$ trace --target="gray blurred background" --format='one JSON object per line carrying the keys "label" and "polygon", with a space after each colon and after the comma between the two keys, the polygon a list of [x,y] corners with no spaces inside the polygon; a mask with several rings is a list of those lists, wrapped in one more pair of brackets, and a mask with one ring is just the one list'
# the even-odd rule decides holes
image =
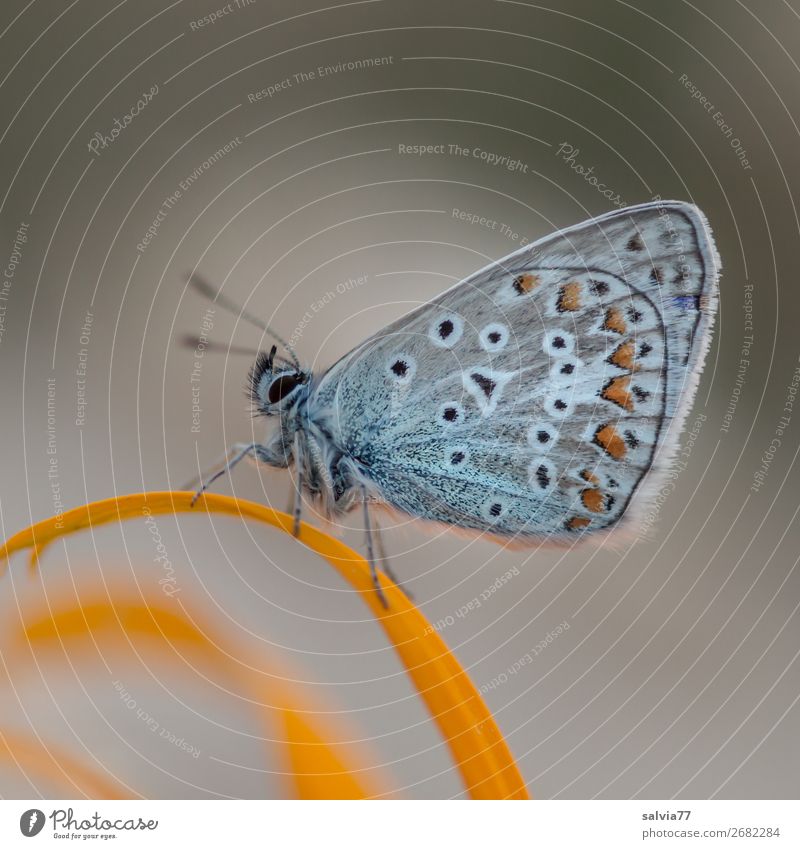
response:
{"label": "gray blurred background", "polygon": [[[622,547],[514,552],[401,523],[384,533],[389,556],[431,622],[448,621],[441,633],[485,695],[535,796],[569,798],[794,798],[798,789],[798,453],[800,406],[785,410],[800,351],[798,328],[800,2],[788,2],[436,2],[381,0],[343,3],[233,2],[214,22],[197,23],[221,6],[204,2],[7,1],[3,6],[0,60],[4,120],[0,148],[2,455],[1,529],[4,537],[55,512],[50,458],[54,455],[64,508],[117,494],[179,487],[233,443],[264,435],[242,394],[249,358],[206,353],[193,380],[194,354],[177,344],[181,335],[201,333],[208,304],[185,287],[184,273],[196,268],[293,340],[303,361],[323,369],[365,336],[489,261],[562,226],[658,195],[697,202],[712,223],[724,267],[717,331],[682,445],[685,466],[654,505],[645,538]],[[463,793],[451,759],[386,640],[362,604],[320,559],[272,529],[217,516],[157,520],[174,574],[172,603],[200,604],[229,638],[276,653],[365,744],[401,797],[452,797]],[[154,797],[276,796],[286,793],[277,759],[264,756],[259,718],[240,699],[206,683],[188,661],[165,667],[104,657],[100,644],[91,663],[33,670],[0,688],[3,722],[101,765],[136,794]],[[63,600],[120,575],[156,593],[165,572],[143,521],[72,537],[46,554],[41,576],[32,578],[18,556],[0,591],[2,621],[13,624],[35,599]],[[243,465],[216,489],[284,508],[291,490],[288,475]],[[258,347],[261,332],[216,309],[209,334],[216,343]],[[3,765],[0,792],[3,796],[69,795],[60,787]],[[197,757],[156,737],[120,700],[117,679],[156,720],[201,752]],[[455,615],[511,569],[520,572],[465,617]],[[520,161],[513,172],[471,155],[477,149]],[[444,145],[444,152],[420,156],[402,152],[404,145]],[[496,229],[460,220],[454,209],[498,222]],[[357,519],[343,539],[362,547]]]}

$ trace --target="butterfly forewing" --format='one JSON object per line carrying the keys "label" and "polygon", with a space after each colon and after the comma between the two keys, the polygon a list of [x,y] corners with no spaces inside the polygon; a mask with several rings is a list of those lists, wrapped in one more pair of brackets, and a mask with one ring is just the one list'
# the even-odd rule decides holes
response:
{"label": "butterfly forewing", "polygon": [[541,240],[482,270],[367,340],[324,375],[311,399],[339,445],[365,467],[377,493],[390,504],[414,516],[523,541],[547,537],[568,537],[611,528],[620,521],[644,479],[663,467],[696,385],[715,305],[716,255],[702,215],[691,205],[673,202],[635,207],[599,218]]}

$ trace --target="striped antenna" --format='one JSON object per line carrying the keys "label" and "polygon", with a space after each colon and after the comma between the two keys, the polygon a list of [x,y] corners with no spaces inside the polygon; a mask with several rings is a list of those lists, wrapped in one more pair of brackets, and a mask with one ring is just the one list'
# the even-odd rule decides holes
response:
{"label": "striped antenna", "polygon": [[301,371],[299,360],[290,345],[278,334],[259,318],[234,302],[206,281],[196,275],[187,275],[187,281],[195,290],[211,301],[218,304],[236,317],[243,318],[272,337],[283,346],[297,372]]}

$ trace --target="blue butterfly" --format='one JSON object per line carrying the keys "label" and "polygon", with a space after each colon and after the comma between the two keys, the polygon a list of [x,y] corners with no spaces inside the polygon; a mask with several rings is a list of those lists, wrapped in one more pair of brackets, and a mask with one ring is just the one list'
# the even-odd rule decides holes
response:
{"label": "blue butterfly", "polygon": [[482,269],[361,343],[321,375],[302,368],[294,352],[264,324],[203,283],[194,283],[222,305],[251,320],[280,341],[286,354],[260,353],[250,372],[250,395],[257,413],[278,421],[266,442],[234,446],[222,468],[205,482],[198,494],[247,455],[274,467],[296,469],[295,526],[298,530],[303,488],[332,520],[359,506],[363,509],[369,560],[375,575],[371,505],[381,504],[415,517],[522,546],[546,540],[568,543],[578,538],[609,532],[634,515],[633,502],[647,504],[647,493],[660,485],[695,391],[708,347],[717,301],[718,256],[705,218],[693,204],[658,201],[613,212],[543,238]]}

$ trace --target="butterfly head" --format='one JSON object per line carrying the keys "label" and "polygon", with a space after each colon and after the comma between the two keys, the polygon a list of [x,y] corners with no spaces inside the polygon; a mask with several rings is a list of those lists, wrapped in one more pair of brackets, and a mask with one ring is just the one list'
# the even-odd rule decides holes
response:
{"label": "butterfly head", "polygon": [[264,415],[279,415],[293,407],[307,390],[310,375],[286,362],[276,363],[277,346],[273,346],[269,353],[261,352],[257,358],[249,373],[249,395],[257,411]]}

